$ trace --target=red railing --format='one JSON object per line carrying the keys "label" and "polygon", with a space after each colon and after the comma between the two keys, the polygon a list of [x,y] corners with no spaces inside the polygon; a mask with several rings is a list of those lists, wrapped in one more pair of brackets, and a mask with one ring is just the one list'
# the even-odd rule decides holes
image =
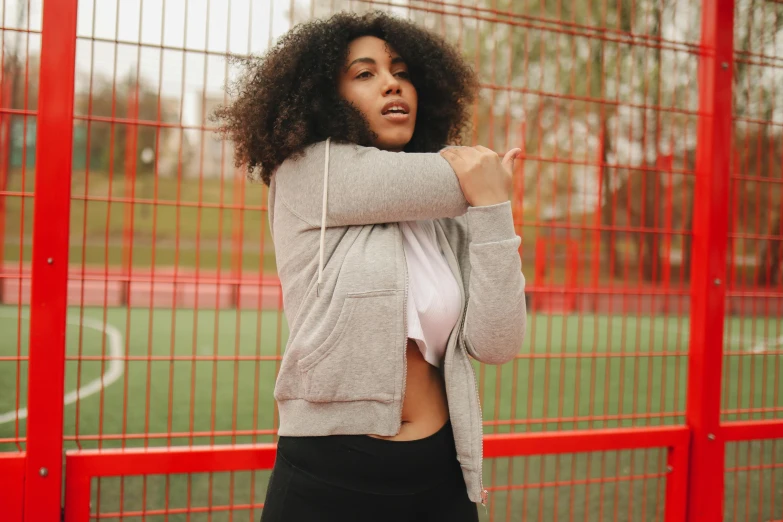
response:
{"label": "red railing", "polygon": [[386,9],[419,22],[454,42],[481,75],[482,95],[474,110],[472,141],[501,152],[521,145],[512,199],[529,299],[529,335],[514,362],[497,368],[477,365],[485,428],[485,476],[491,500],[481,520],[783,520],[781,440],[783,436],[781,246],[783,242],[783,117],[779,103],[783,65],[783,3],[768,1],[618,0],[612,3],[548,0],[451,2],[438,0],[270,2],[0,0],[0,355],[0,504],[5,521],[65,520],[223,517],[258,520],[273,459],[278,424],[271,391],[288,334],[266,221],[266,190],[233,169],[229,145],[213,139],[209,112],[226,98],[221,86],[230,75],[227,54],[260,53],[293,24],[341,10]]}

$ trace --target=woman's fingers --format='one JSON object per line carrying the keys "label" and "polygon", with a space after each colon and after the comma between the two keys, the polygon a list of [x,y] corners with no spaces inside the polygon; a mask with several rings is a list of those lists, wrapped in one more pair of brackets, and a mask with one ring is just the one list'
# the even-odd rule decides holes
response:
{"label": "woman's fingers", "polygon": [[502,163],[507,172],[513,172],[514,161],[521,152],[521,148],[516,148],[507,152],[504,157]]}
{"label": "woman's fingers", "polygon": [[458,151],[459,147],[451,147],[440,151],[441,156],[448,159],[450,158],[459,159],[464,159],[462,155]]}
{"label": "woman's fingers", "polygon": [[[503,157],[502,164],[505,168],[510,169],[513,167],[513,161],[521,151],[520,147],[509,150]],[[483,146],[479,145],[472,147],[476,150],[483,153],[490,153],[498,157],[500,156],[493,150]]]}
{"label": "woman's fingers", "polygon": [[489,153],[493,153],[495,152],[486,147],[479,145],[477,145],[473,147],[473,148],[481,152]]}
{"label": "woman's fingers", "polygon": [[502,163],[503,168],[506,175],[506,186],[507,190],[511,190],[513,183],[514,162],[517,157],[521,152],[522,149],[516,148],[507,152],[504,157]]}
{"label": "woman's fingers", "polygon": [[[462,160],[466,160],[474,153],[492,154],[499,158],[499,155],[490,149],[480,145],[472,147],[451,147],[441,150],[440,154],[445,157],[453,157]],[[501,163],[506,170],[509,171],[513,170],[513,163],[516,158],[521,152],[521,148],[514,148],[506,153]]]}
{"label": "woman's fingers", "polygon": [[455,148],[448,151],[454,156],[460,159],[464,159],[464,152],[462,151],[458,148]]}

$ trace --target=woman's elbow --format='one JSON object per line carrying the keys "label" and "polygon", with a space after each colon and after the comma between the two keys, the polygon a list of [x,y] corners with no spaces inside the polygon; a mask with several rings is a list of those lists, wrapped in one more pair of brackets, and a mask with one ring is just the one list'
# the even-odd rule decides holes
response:
{"label": "woman's elbow", "polygon": [[522,345],[526,328],[526,323],[524,315],[521,321],[515,321],[514,328],[512,328],[504,335],[496,336],[490,341],[476,343],[472,342],[470,338],[466,338],[466,345],[471,356],[475,359],[482,363],[492,365],[500,365],[508,363],[515,359]]}

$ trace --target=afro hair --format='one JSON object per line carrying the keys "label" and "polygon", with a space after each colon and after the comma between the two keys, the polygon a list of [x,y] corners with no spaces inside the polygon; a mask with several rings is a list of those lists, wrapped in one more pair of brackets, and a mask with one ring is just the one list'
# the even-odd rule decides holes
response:
{"label": "afro hair", "polygon": [[478,77],[457,50],[443,38],[411,22],[379,11],[362,14],[340,12],[325,20],[319,19],[294,26],[265,55],[233,58],[241,65],[241,74],[229,88],[232,102],[217,109],[215,116],[221,136],[233,142],[236,166],[246,168],[251,179],[259,178],[268,186],[275,170],[284,160],[301,152],[309,145],[330,138],[335,141],[349,142],[364,146],[372,146],[375,136],[363,114],[338,94],[338,83],[341,69],[345,66],[351,41],[363,36],[374,36],[385,41],[404,59],[418,95],[418,114],[413,136],[404,148],[404,152],[436,152],[446,145],[460,145],[470,123],[470,110],[478,91]]}

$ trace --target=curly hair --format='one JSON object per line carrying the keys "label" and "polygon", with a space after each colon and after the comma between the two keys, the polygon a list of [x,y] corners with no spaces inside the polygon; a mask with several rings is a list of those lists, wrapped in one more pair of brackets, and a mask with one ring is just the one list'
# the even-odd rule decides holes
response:
{"label": "curly hair", "polygon": [[237,167],[246,166],[250,179],[259,178],[268,186],[275,169],[288,157],[301,152],[309,145],[327,139],[370,146],[377,137],[359,109],[338,94],[339,73],[348,58],[350,41],[363,36],[374,36],[387,42],[405,61],[418,95],[418,114],[413,136],[404,148],[404,152],[436,152],[447,144],[459,145],[470,123],[470,108],[478,92],[478,77],[457,50],[444,39],[408,21],[379,11],[362,14],[341,12],[326,20],[315,20],[295,26],[278,41],[265,55],[235,58],[243,67],[241,75],[228,89],[234,101],[217,109],[214,114],[220,135],[233,142]]}

